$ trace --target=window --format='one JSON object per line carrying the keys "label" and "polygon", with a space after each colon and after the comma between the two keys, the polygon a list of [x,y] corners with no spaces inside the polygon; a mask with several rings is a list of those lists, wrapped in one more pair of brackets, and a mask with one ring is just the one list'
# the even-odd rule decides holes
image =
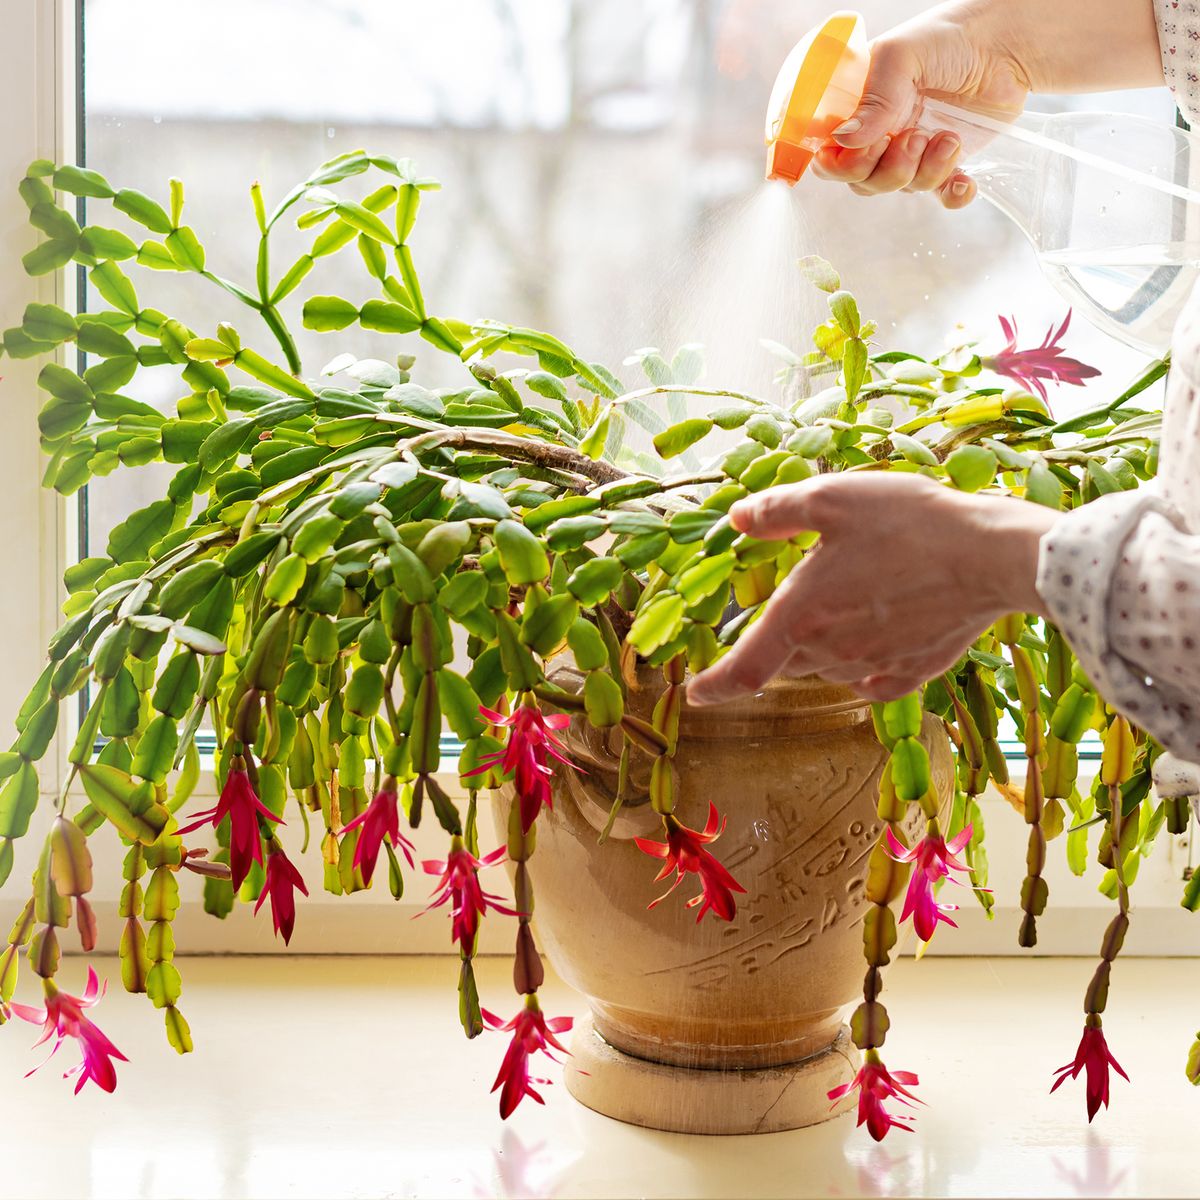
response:
{"label": "window", "polygon": [[[956,326],[998,343],[997,311],[1012,312],[1033,338],[1064,310],[1017,231],[985,204],[951,215],[923,196],[868,200],[807,181],[791,193],[761,185],[765,99],[784,51],[827,6],[790,0],[485,0],[202,0],[24,0],[0,8],[3,44],[31,48],[0,76],[0,99],[9,118],[0,146],[0,244],[10,265],[31,247],[31,233],[14,185],[31,159],[80,157],[115,181],[162,196],[169,175],[186,181],[188,214],[217,270],[237,270],[252,252],[255,228],[246,186],[256,178],[276,197],[318,161],[359,146],[412,157],[446,189],[425,202],[418,240],[422,273],[439,310],[461,317],[497,316],[551,329],[614,367],[639,346],[708,342],[710,379],[743,389],[768,389],[775,366],[757,339],[800,345],[821,308],[793,269],[796,256],[817,251],[835,262],[891,342],[932,349],[949,340]],[[8,420],[0,454],[6,496],[0,514],[8,586],[0,590],[0,626],[7,634],[0,720],[9,725],[55,626],[62,568],[78,554],[103,549],[108,530],[156,488],[152,466],[95,480],[80,509],[38,489],[36,360],[5,360],[0,367]],[[317,950],[378,949],[365,910],[387,918],[390,946],[403,926],[409,949],[441,944],[432,924],[397,921],[391,899],[377,891],[331,906]],[[260,925],[213,926],[189,897],[177,929],[188,949],[270,948]],[[1111,389],[1133,370],[1137,357],[1081,323],[1072,327],[1072,352],[1104,368]],[[7,319],[32,299],[70,301],[71,279],[30,281],[11,267],[0,273],[0,310]],[[1178,863],[1168,862],[1164,838],[1154,880],[1139,885],[1141,905],[1177,909]],[[1133,109],[1170,120],[1170,99],[1161,91],[1071,100],[1072,106]],[[210,329],[230,315],[223,292],[198,293],[188,277],[187,318]],[[165,408],[179,398],[169,369],[140,379],[138,397]],[[139,286],[169,311],[182,284],[169,273],[139,272]],[[299,346],[309,373],[335,354],[334,340],[303,332]],[[882,0],[861,0],[868,22],[878,30],[904,15]],[[1090,886],[1065,879],[1061,896],[1099,918]],[[356,333],[359,354],[394,355],[395,342]],[[998,810],[992,837],[1024,834]],[[971,948],[1010,949],[1007,929],[1002,944],[977,936]],[[453,371],[453,362],[430,357],[427,370]],[[111,864],[98,864],[97,881],[117,879]],[[1083,396],[1069,391],[1055,397],[1063,409]],[[997,880],[1007,902],[1017,884]]]}
{"label": "window", "polygon": [[[254,224],[246,188],[255,179],[276,196],[324,158],[360,147],[411,157],[446,187],[424,203],[417,245],[424,284],[436,311],[466,318],[493,316],[552,330],[614,368],[638,346],[706,342],[712,382],[768,392],[776,364],[759,346],[761,336],[797,346],[820,317],[821,304],[793,268],[798,255],[817,251],[835,262],[889,343],[936,349],[962,324],[969,334],[999,345],[998,311],[1012,311],[1034,342],[1064,310],[1016,228],[986,203],[950,215],[924,195],[868,200],[807,180],[791,193],[762,184],[764,103],[786,47],[826,10],[785,0],[607,0],[601,7],[574,0],[337,0],[176,0],[82,0],[85,19],[86,145],[87,163],[118,182],[159,195],[172,174],[186,181],[188,214],[216,270],[237,271],[253,258]],[[99,480],[89,490],[88,541],[95,553],[115,520],[142,503],[159,483],[152,468]],[[232,317],[227,295],[198,293],[196,279],[159,273],[145,283],[164,311],[186,289],[180,308],[198,329]],[[1111,386],[1133,371],[1138,358],[1079,320],[1070,333],[1074,353],[1105,368]],[[1162,90],[1073,100],[1075,106],[1135,108],[1171,119],[1169,95]],[[337,339],[301,333],[305,370],[319,371]],[[138,398],[165,407],[177,399],[169,372],[155,372]],[[870,0],[862,6],[871,28],[883,29],[897,18],[894,5]],[[331,264],[329,291],[360,288],[354,265]],[[395,354],[394,341],[358,335],[361,353]],[[454,364],[426,355],[425,371],[454,372]],[[1068,388],[1055,397],[1060,408],[1080,401]],[[163,52],[186,43],[188,54]]]}

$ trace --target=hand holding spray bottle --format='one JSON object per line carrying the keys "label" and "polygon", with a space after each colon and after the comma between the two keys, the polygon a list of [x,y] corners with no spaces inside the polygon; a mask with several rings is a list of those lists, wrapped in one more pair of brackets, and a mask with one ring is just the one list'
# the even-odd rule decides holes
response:
{"label": "hand holding spray bottle", "polygon": [[[1177,318],[1200,275],[1200,138],[1187,131],[1134,115],[1079,112],[1048,114],[1029,112],[1001,118],[925,96],[899,128],[955,132],[963,145],[964,165],[982,196],[1015,222],[1030,241],[1049,280],[1067,300],[1097,326],[1132,347],[1157,355],[1166,351]],[[832,133],[857,108],[865,86],[870,58],[864,22],[859,14],[842,11],[809,32],[785,59],[771,94],[766,121],[767,177],[795,184]]]}

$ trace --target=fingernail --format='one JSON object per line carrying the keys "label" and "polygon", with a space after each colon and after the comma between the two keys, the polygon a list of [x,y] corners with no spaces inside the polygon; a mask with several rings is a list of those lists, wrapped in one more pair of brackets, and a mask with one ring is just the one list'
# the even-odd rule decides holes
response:
{"label": "fingernail", "polygon": [[907,148],[912,155],[919,157],[923,154],[928,145],[929,141],[928,135],[921,133],[915,133],[909,136]]}
{"label": "fingernail", "polygon": [[863,122],[858,117],[852,117],[844,122],[833,130],[833,136],[837,137],[854,134],[862,129]]}
{"label": "fingernail", "polygon": [[960,179],[952,183],[950,190],[953,195],[960,198],[968,193],[969,188],[969,184],[966,180]]}
{"label": "fingernail", "polygon": [[956,155],[961,147],[960,139],[955,135],[949,135],[940,139],[936,151],[939,156],[947,159]]}

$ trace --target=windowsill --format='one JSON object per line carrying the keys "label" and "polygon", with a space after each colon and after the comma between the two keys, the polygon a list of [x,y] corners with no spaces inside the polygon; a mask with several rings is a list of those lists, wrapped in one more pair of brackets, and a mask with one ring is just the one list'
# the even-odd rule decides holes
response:
{"label": "windowsill", "polygon": [[[1196,1096],[1181,1068],[1195,1028],[1192,1008],[1177,999],[1200,992],[1200,963],[1144,960],[1133,970],[1117,968],[1105,1029],[1114,1053],[1136,1082],[1112,1079],[1112,1108],[1087,1125],[1082,1080],[1049,1094],[1053,1070],[1073,1056],[1081,1028],[1079,1001],[1091,968],[1069,961],[906,960],[888,972],[887,1002],[893,1021],[885,1052],[888,1066],[920,1074],[914,1133],[894,1132],[878,1146],[846,1116],[809,1129],[755,1137],[688,1137],[628,1127],[583,1108],[565,1091],[559,1066],[537,1062],[551,1079],[544,1109],[527,1101],[507,1124],[500,1122],[490,1088],[506,1042],[492,1033],[467,1043],[458,1025],[453,960],[192,960],[182,964],[182,1001],[198,1049],[184,1060],[174,1055],[146,998],[121,992],[115,960],[99,964],[113,986],[95,1015],[127,1057],[112,1098],[89,1088],[73,1100],[56,1063],[24,1083],[0,1133],[8,1194],[39,1200],[68,1195],[125,1198],[133,1185],[145,1200],[187,1196],[638,1197],[829,1196],[1175,1196],[1191,1194]],[[487,959],[477,967],[484,1006],[508,1016],[516,1009],[506,962]],[[34,1032],[19,1024],[0,1040],[0,1078],[16,1080],[41,1057],[28,1047]],[[543,1005],[552,1014],[583,1014],[582,998],[551,976],[542,991]],[[46,1154],[46,1130],[60,1123],[67,1103],[73,1111],[70,1154]],[[330,1103],[333,1077],[371,1104]],[[149,1111],[156,1114],[153,1137],[123,1135]],[[252,1062],[264,1069],[248,1087],[233,1064]]]}

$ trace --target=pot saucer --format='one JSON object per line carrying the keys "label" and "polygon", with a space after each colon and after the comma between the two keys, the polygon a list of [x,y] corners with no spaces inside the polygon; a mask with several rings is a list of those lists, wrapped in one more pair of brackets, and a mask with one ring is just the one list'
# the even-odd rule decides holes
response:
{"label": "pot saucer", "polygon": [[629,1055],[611,1046],[596,1032],[589,1014],[577,1022],[565,1071],[566,1087],[579,1102],[600,1113],[639,1126],[680,1133],[734,1135],[777,1132],[818,1124],[854,1109],[852,1098],[831,1107],[827,1092],[854,1079],[860,1057],[844,1025],[830,1049],[799,1062],[766,1068],[723,1070],[697,1069],[662,1064]]}

